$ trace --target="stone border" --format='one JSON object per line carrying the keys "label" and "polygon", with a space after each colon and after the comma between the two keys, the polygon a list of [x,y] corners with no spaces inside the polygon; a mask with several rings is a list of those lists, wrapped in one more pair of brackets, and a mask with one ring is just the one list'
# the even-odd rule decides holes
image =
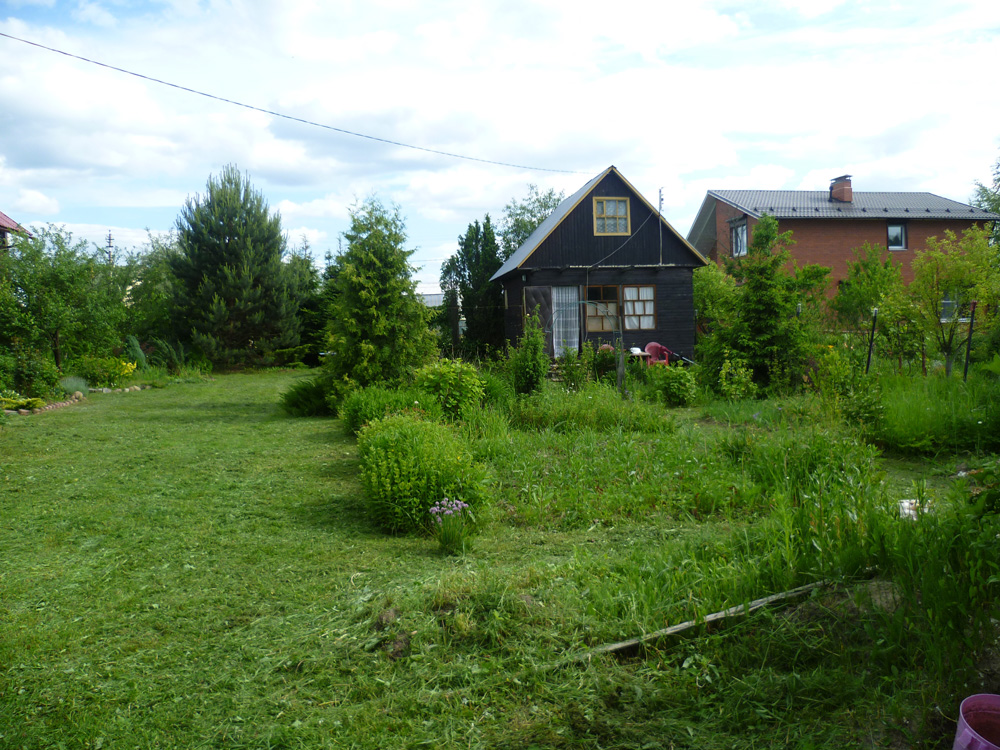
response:
{"label": "stone border", "polygon": [[[69,400],[48,403],[43,407],[31,409],[3,410],[7,416],[28,416],[33,414],[37,414],[72,405],[80,402],[86,399],[82,392],[76,391]],[[89,389],[89,393],[120,393],[137,392],[143,390],[149,389],[153,386],[148,385],[137,385],[124,388],[110,389],[112,388],[97,388]]]}

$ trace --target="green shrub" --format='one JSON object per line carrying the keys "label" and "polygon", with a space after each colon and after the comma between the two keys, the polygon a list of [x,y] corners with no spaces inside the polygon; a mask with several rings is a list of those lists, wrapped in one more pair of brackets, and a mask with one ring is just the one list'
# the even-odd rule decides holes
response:
{"label": "green shrub", "polygon": [[381,385],[374,385],[355,390],[348,394],[341,404],[339,413],[345,432],[356,436],[364,426],[374,421],[390,415],[408,412],[418,416],[423,416],[432,421],[441,420],[444,412],[433,396],[417,388],[392,388]]}
{"label": "green shrub", "polygon": [[0,353],[0,391],[2,391],[14,388],[15,378],[15,374],[17,370],[17,358],[12,354],[6,354]]}
{"label": "green shrub", "polygon": [[594,350],[591,342],[585,342],[579,352],[567,349],[556,360],[557,368],[563,387],[569,390],[578,391],[587,383],[591,376],[594,358]]}
{"label": "green shrub", "polygon": [[483,383],[475,367],[460,360],[449,360],[445,359],[424,366],[415,372],[414,381],[417,388],[433,395],[449,417],[457,418],[467,409],[480,406],[483,395]]}
{"label": "green shrub", "polygon": [[724,359],[719,373],[718,390],[725,399],[732,401],[739,401],[756,397],[758,388],[753,379],[753,372],[746,361],[727,353]]}
{"label": "green shrub", "polygon": [[36,409],[45,406],[45,400],[35,397],[27,397],[12,391],[0,391],[0,410]]}
{"label": "green shrub", "polygon": [[445,424],[427,421],[412,415],[399,414],[377,420],[362,428],[358,436],[358,447],[361,464],[361,476],[366,488],[371,518],[379,527],[392,532],[425,530],[429,527],[431,506],[446,497],[466,503],[473,508],[483,503],[488,494],[488,472],[482,465],[472,460],[466,447],[455,428]]}
{"label": "green shrub", "polygon": [[520,429],[550,429],[560,432],[588,429],[604,432],[610,431],[649,432],[653,433],[671,431],[676,428],[676,424],[664,415],[661,409],[647,403],[624,400],[612,386],[594,383],[587,386],[579,392],[569,392],[553,387],[543,389],[538,393],[517,400],[512,411],[511,424]]}
{"label": "green shrub", "polygon": [[647,377],[647,383],[657,400],[671,407],[686,406],[691,404],[697,396],[697,387],[694,374],[682,365],[666,366],[657,365],[650,368]]}
{"label": "green shrub", "polygon": [[125,345],[122,353],[125,360],[135,363],[137,370],[145,370],[148,366],[147,358],[145,352],[140,345],[138,340],[135,336],[130,334],[125,338]]}
{"label": "green shrub", "polygon": [[69,368],[73,374],[81,377],[94,387],[116,388],[136,370],[136,364],[113,357],[81,357],[73,362]]}
{"label": "green shrub", "polygon": [[311,416],[330,416],[334,414],[329,405],[327,399],[329,387],[329,378],[321,375],[298,381],[294,384],[280,396],[279,403],[283,410],[290,415],[302,417]]}
{"label": "green shrub", "polygon": [[517,347],[508,349],[508,364],[515,393],[520,395],[533,393],[539,390],[549,369],[550,362],[545,350],[545,335],[535,314],[526,317],[524,333]]}
{"label": "green shrub", "polygon": [[51,357],[36,351],[23,349],[14,352],[15,366],[13,376],[13,390],[25,395],[35,397],[42,397],[52,393],[57,389],[60,373]]}

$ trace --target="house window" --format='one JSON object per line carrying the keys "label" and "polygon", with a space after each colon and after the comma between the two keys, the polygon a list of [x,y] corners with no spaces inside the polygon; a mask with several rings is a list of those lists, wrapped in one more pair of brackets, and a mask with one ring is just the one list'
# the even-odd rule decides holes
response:
{"label": "house window", "polygon": [[747,253],[747,225],[744,220],[738,224],[731,226],[731,241],[732,257],[736,258],[745,256]]}
{"label": "house window", "polygon": [[587,332],[608,332],[617,330],[618,304],[618,286],[587,286]]}
{"label": "house window", "polygon": [[888,225],[887,236],[887,246],[889,250],[902,250],[906,249],[906,229],[905,224],[899,223]]}
{"label": "house window", "polygon": [[594,198],[595,235],[630,235],[629,198]]}
{"label": "house window", "polygon": [[638,330],[655,329],[655,286],[623,286],[623,295],[624,329],[629,330]]}

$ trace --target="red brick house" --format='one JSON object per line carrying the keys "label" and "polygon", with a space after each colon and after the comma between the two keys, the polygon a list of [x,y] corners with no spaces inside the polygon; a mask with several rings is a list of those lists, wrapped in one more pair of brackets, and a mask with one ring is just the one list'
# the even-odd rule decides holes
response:
{"label": "red brick house", "polygon": [[738,257],[746,253],[756,221],[765,213],[778,218],[780,231],[793,231],[791,254],[800,266],[810,262],[831,268],[829,294],[835,294],[838,282],[847,277],[849,264],[854,258],[853,250],[867,243],[882,246],[901,265],[904,282],[912,280],[911,261],[916,251],[925,249],[927,237],[942,237],[947,229],[959,234],[970,227],[1000,220],[999,215],[926,192],[853,192],[850,174],[832,180],[829,191],[749,190],[714,190],[708,192],[688,235],[688,241],[703,255],[719,263],[726,257]]}

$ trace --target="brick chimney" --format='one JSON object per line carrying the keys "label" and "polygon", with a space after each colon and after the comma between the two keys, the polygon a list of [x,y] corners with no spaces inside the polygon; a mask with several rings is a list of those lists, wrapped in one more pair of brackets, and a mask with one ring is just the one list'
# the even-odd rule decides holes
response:
{"label": "brick chimney", "polygon": [[830,200],[833,202],[842,202],[851,203],[853,198],[851,179],[851,175],[843,175],[832,180],[830,188]]}

